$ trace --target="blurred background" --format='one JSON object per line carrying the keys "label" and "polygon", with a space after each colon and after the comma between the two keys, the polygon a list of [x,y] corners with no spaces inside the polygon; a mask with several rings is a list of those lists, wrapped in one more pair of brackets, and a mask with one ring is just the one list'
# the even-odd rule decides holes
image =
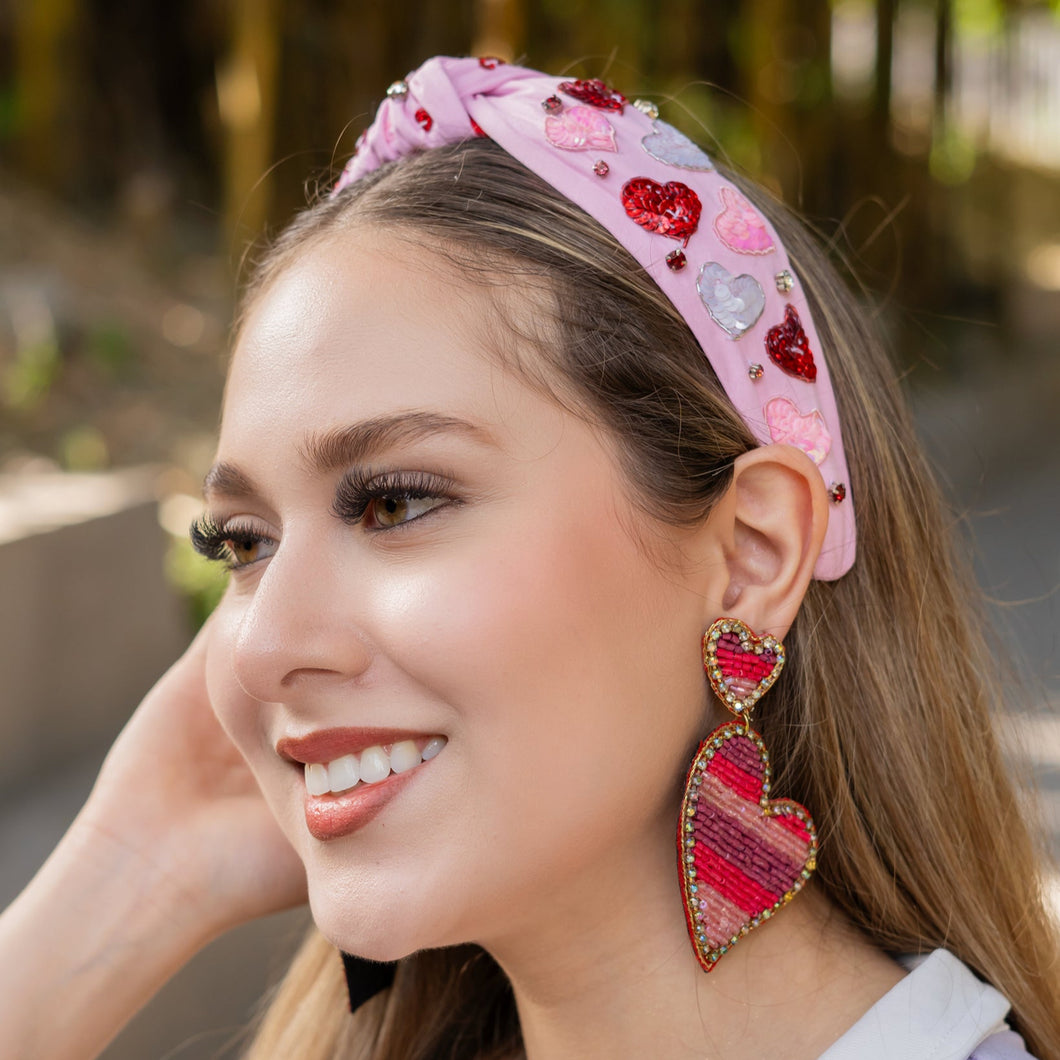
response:
{"label": "blurred background", "polygon": [[[414,0],[395,6],[368,0],[0,0],[0,807],[0,906],[11,899],[35,871],[84,798],[107,745],[144,691],[180,650],[221,592],[221,577],[191,554],[185,536],[212,453],[231,319],[245,257],[344,162],[388,84],[434,53],[494,55],[566,74],[603,77],[629,96],[656,100],[664,117],[803,211],[889,342],[1003,641],[1017,653],[1030,692],[1020,711],[1003,718],[1015,770],[1044,794],[1044,835],[1060,850],[1060,651],[1058,637],[1060,487],[1060,1],[1034,0]],[[226,1056],[265,985],[277,972],[305,920],[296,913],[236,932],[195,960],[107,1052],[107,1059]]]}

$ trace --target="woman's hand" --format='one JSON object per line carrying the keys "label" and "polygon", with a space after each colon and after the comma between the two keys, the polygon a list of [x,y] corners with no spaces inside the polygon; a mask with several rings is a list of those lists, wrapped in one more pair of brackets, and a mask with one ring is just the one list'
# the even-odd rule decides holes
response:
{"label": "woman's hand", "polygon": [[203,670],[210,624],[147,696],[112,747],[85,807],[40,872],[0,918],[0,1055],[70,1060],[94,1057],[175,971],[213,937],[237,923],[305,901],[303,868],[270,814],[247,767],[217,722],[207,697]]}
{"label": "woman's hand", "polygon": [[205,930],[209,937],[246,920],[305,902],[305,877],[300,861],[280,832],[244,760],[223,731],[210,706],[205,683],[205,658],[210,629],[209,621],[186,652],[149,693],[111,749],[90,797],[75,826],[95,834],[101,844],[117,844],[143,863],[145,874],[173,892],[191,929]]}

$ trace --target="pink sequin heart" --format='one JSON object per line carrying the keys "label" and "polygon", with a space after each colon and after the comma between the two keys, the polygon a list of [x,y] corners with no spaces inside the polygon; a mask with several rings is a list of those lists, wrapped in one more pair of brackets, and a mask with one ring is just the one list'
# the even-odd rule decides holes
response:
{"label": "pink sequin heart", "polygon": [[597,150],[617,151],[614,127],[602,112],[591,107],[575,105],[557,115],[545,117],[545,136],[553,146],[569,151]]}
{"label": "pink sequin heart", "polygon": [[764,254],[772,252],[776,246],[763,221],[745,197],[733,188],[723,187],[720,192],[724,210],[715,218],[714,229],[722,243],[735,252],[747,254]]}
{"label": "pink sequin heart", "polygon": [[805,885],[816,865],[817,843],[812,817],[803,806],[790,800],[769,800],[771,770],[768,755],[760,735],[736,720],[718,728],[703,741],[688,773],[678,834],[682,891],[688,929],[699,964],[707,972],[743,937],[770,917]]}
{"label": "pink sequin heart", "polygon": [[821,464],[828,454],[832,440],[823,418],[818,410],[814,409],[808,414],[800,414],[796,405],[786,398],[777,397],[767,403],[764,409],[772,440],[777,443],[794,445],[806,452],[817,465]]}

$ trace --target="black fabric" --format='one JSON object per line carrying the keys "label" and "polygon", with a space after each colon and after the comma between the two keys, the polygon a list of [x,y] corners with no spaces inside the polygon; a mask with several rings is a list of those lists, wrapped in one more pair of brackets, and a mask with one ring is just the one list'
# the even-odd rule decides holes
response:
{"label": "black fabric", "polygon": [[346,979],[351,1013],[377,994],[392,985],[396,970],[396,963],[385,963],[370,961],[343,952],[341,953]]}

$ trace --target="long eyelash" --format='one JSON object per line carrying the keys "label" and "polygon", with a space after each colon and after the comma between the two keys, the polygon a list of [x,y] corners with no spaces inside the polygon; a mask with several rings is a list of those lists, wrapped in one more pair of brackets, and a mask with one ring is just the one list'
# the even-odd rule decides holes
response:
{"label": "long eyelash", "polygon": [[[361,521],[371,503],[384,500],[439,498],[456,501],[442,479],[424,472],[396,472],[376,474],[369,469],[359,469],[349,472],[340,480],[332,506],[333,512],[346,523],[355,524]],[[235,541],[245,545],[267,542],[253,527],[230,523],[220,524],[205,514],[192,523],[189,532],[191,544],[195,551],[209,560],[223,563],[231,570],[241,566],[233,556],[228,542]]]}
{"label": "long eyelash", "polygon": [[190,525],[189,534],[192,546],[196,552],[210,560],[223,560],[227,558],[224,547],[229,535],[213,520],[208,515],[202,515]]}
{"label": "long eyelash", "polygon": [[226,542],[234,540],[246,544],[265,542],[264,538],[250,527],[230,524],[222,526],[207,515],[203,515],[192,523],[189,532],[191,543],[195,551],[209,560],[223,562],[230,570],[240,565],[235,560]]}
{"label": "long eyelash", "polygon": [[364,517],[369,505],[375,501],[408,499],[439,498],[455,500],[445,482],[437,477],[424,472],[400,472],[374,473],[369,469],[357,469],[346,472],[337,486],[332,508],[334,514],[350,525],[360,522]]}

